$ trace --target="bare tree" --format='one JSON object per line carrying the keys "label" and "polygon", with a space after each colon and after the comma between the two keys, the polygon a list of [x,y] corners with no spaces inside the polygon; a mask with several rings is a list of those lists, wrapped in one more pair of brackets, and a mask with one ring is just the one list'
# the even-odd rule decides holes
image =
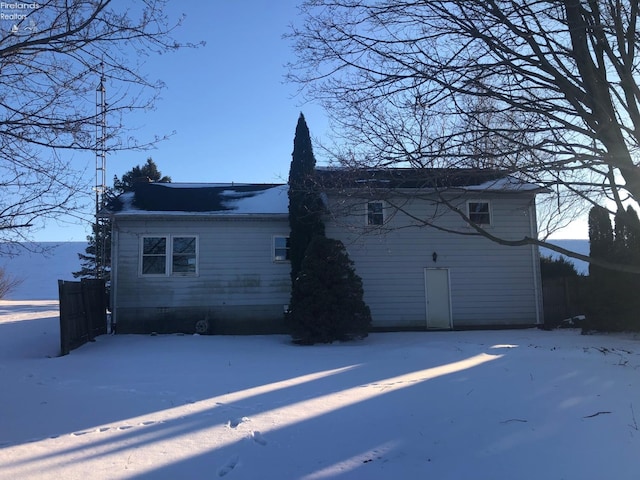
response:
{"label": "bare tree", "polygon": [[144,147],[135,139],[127,136],[122,115],[134,110],[151,108],[164,84],[143,75],[144,60],[147,55],[172,51],[191,44],[180,44],[173,39],[174,30],[180,25],[182,19],[169,19],[164,10],[167,0],[140,0],[136,2],[122,2],[113,0],[51,0],[36,3],[20,2],[3,3],[0,37],[0,243],[23,240],[47,218],[58,218],[62,215],[77,215],[79,205],[90,199],[91,190],[82,171],[75,171],[70,161],[75,152],[90,151],[96,149],[96,91],[100,84],[108,86],[109,96],[106,111],[108,126],[106,133],[107,147],[110,151]]}
{"label": "bare tree", "polygon": [[23,280],[9,275],[3,267],[0,267],[0,300],[5,298],[9,294],[13,292],[18,286],[22,284]]}
{"label": "bare tree", "polygon": [[[555,194],[548,198],[562,214],[568,204],[582,208],[594,204],[615,204],[613,211],[622,209],[625,203],[640,201],[640,114],[638,2],[634,0],[357,0],[309,0],[300,8],[304,20],[300,27],[292,27],[290,36],[299,60],[290,66],[289,78],[300,85],[310,99],[323,101],[346,147],[337,157],[348,162],[378,166],[449,167],[490,166],[550,188]],[[492,237],[491,233],[474,225],[475,233],[507,245],[538,244],[586,261],[591,259],[534,238],[511,240]],[[551,229],[561,226],[573,216],[568,217],[546,218]]]}

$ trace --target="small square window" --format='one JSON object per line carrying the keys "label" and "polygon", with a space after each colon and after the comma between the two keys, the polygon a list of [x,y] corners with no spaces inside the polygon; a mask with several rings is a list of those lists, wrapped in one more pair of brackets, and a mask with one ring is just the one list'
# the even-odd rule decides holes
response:
{"label": "small square window", "polygon": [[483,201],[476,202],[468,202],[468,217],[470,221],[476,224],[481,225],[491,225],[491,219],[489,202]]}
{"label": "small square window", "polygon": [[367,202],[367,225],[374,226],[379,226],[384,224],[384,219],[383,202]]}
{"label": "small square window", "polygon": [[275,236],[273,242],[273,257],[274,261],[279,262],[290,261],[290,241],[289,237],[281,236]]}

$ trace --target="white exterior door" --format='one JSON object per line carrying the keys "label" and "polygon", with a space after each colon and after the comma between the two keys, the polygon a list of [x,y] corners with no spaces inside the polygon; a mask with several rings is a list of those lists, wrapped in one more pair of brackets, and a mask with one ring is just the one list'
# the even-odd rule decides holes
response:
{"label": "white exterior door", "polygon": [[451,329],[451,308],[449,278],[449,270],[442,268],[425,268],[425,288],[426,302],[427,328],[432,329]]}

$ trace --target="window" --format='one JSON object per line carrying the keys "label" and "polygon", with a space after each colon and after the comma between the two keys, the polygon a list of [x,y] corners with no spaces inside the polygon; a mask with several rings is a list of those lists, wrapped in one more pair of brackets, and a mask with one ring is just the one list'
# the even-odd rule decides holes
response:
{"label": "window", "polygon": [[167,243],[167,237],[143,237],[142,242],[142,252],[141,273],[144,275],[166,275],[166,269]]}
{"label": "window", "polygon": [[290,260],[290,240],[288,236],[275,236],[273,240],[273,258],[275,262],[282,262]]}
{"label": "window", "polygon": [[471,201],[467,203],[468,209],[468,216],[471,222],[481,225],[490,225],[491,223],[490,207],[488,201]]}
{"label": "window", "polygon": [[372,202],[367,202],[367,225],[376,226],[383,225],[384,223],[383,202],[379,201]]}
{"label": "window", "polygon": [[177,237],[177,236],[172,238],[172,274],[196,274],[196,237],[192,236]]}
{"label": "window", "polygon": [[197,275],[197,236],[178,235],[174,236],[142,236],[141,275],[175,275],[179,276],[186,275]]}

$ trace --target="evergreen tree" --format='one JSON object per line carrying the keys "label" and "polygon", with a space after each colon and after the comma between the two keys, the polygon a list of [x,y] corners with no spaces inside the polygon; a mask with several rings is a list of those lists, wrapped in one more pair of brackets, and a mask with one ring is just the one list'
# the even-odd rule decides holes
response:
{"label": "evergreen tree", "polygon": [[149,179],[149,181],[159,183],[170,183],[172,178],[162,175],[157,166],[151,157],[149,157],[144,165],[134,167],[123,175],[121,181],[116,175],[114,178],[114,189],[117,195],[129,191],[133,191],[134,185],[139,179]]}
{"label": "evergreen tree", "polygon": [[363,299],[362,281],[356,273],[343,245],[340,241],[326,238],[322,216],[324,208],[314,176],[315,163],[309,131],[302,112],[297,124],[289,176],[289,197],[290,249],[292,293],[287,318],[296,342],[306,344],[361,338],[367,335],[371,319],[370,312]]}
{"label": "evergreen tree", "polygon": [[546,280],[551,279],[567,277],[575,277],[579,275],[573,263],[563,257],[555,258],[544,255],[540,257],[541,275],[543,282]]}
{"label": "evergreen tree", "polygon": [[308,248],[293,290],[288,318],[293,330],[294,341],[301,344],[328,343],[337,340],[348,340],[366,337],[371,323],[371,316],[369,308],[364,302],[362,281],[355,271],[344,246],[339,240],[331,239],[318,235],[313,238]]}
{"label": "evergreen tree", "polygon": [[[102,234],[98,235],[96,223],[92,227],[92,235],[87,236],[88,245],[83,253],[78,254],[81,264],[81,269],[73,274],[74,278],[94,278],[98,275],[108,281],[110,280],[111,257],[111,230],[110,225],[107,225]],[[106,205],[116,196],[129,191],[133,191],[134,185],[137,179],[146,178],[153,182],[166,183],[171,183],[171,178],[162,174],[151,157],[146,160],[144,165],[134,167],[123,175],[121,180],[116,176],[114,176],[114,188],[108,188],[104,196]],[[96,272],[97,264],[97,251],[100,251],[104,249],[105,264],[101,266],[101,272]]]}
{"label": "evergreen tree", "polygon": [[[590,263],[589,270],[589,299],[587,307],[587,328],[599,330],[621,330],[622,324],[620,298],[620,277],[617,272]],[[618,249],[618,242],[616,242],[608,211],[604,207],[594,206],[589,213],[589,223],[590,257],[597,258],[613,262],[619,254]]]}
{"label": "evergreen tree", "polygon": [[[614,236],[608,211],[604,208],[599,206],[595,206],[590,210],[588,219],[589,225],[590,257],[610,260],[612,258],[614,243]],[[601,273],[607,269],[590,264],[589,267],[589,276],[593,275],[598,276],[603,274]]]}
{"label": "evergreen tree", "polygon": [[[614,240],[614,261],[623,264],[640,266],[640,221],[634,209],[630,206],[625,210],[620,209],[615,215]],[[636,330],[640,329],[640,319],[637,314],[640,310],[640,301],[638,297],[640,290],[640,275],[623,272],[611,272],[610,275],[613,279],[615,290],[616,313],[617,315],[616,322],[621,329],[627,329]]]}
{"label": "evergreen tree", "polygon": [[315,159],[313,153],[311,140],[308,128],[304,117],[301,112],[297,123],[294,140],[294,145],[289,175],[289,207],[290,239],[291,280],[293,285],[299,273],[305,253],[314,235],[324,235],[324,225],[321,218],[323,207],[314,179]]}

